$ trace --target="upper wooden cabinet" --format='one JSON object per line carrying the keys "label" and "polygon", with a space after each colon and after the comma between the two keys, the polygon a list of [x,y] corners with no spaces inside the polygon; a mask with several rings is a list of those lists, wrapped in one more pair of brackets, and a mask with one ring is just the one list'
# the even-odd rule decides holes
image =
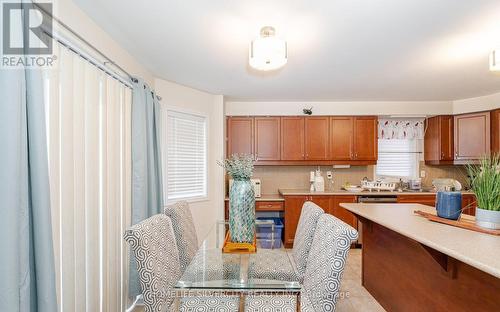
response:
{"label": "upper wooden cabinet", "polygon": [[378,157],[378,134],[377,127],[378,117],[373,117],[368,116],[366,117],[354,117],[354,160],[370,160],[375,161]]}
{"label": "upper wooden cabinet", "polygon": [[453,116],[447,115],[439,116],[432,117],[426,120],[426,130],[424,140],[424,159],[427,164],[452,164],[454,157],[454,120]]}
{"label": "upper wooden cabinet", "polygon": [[305,122],[303,117],[281,117],[281,160],[305,160]]}
{"label": "upper wooden cabinet", "polygon": [[305,117],[305,160],[329,160],[329,117]]}
{"label": "upper wooden cabinet", "polygon": [[254,154],[254,117],[227,117],[227,156],[238,153],[249,154]]}
{"label": "upper wooden cabinet", "polygon": [[281,117],[255,117],[255,156],[259,161],[268,160],[281,160]]}
{"label": "upper wooden cabinet", "polygon": [[490,120],[490,112],[483,112],[479,113],[475,113],[459,115],[454,116],[454,135],[455,163],[465,163],[471,160],[476,160],[486,155],[490,154],[491,135]]}
{"label": "upper wooden cabinet", "polygon": [[491,112],[491,149],[492,153],[500,153],[500,109],[498,109]]}
{"label": "upper wooden cabinet", "polygon": [[333,160],[351,160],[354,156],[353,152],[354,132],[353,121],[353,117],[343,116],[337,117],[330,117],[330,155]]}
{"label": "upper wooden cabinet", "polygon": [[330,118],[330,152],[331,159],[338,160],[376,161],[378,156],[377,127],[377,117],[370,116],[362,117],[335,116]]}

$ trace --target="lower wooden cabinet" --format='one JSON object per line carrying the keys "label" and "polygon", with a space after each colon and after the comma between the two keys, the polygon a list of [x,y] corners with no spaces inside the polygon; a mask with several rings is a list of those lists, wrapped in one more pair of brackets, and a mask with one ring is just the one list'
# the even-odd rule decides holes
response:
{"label": "lower wooden cabinet", "polygon": [[398,195],[397,198],[397,202],[400,203],[414,203],[426,205],[434,207],[436,206],[436,196],[434,195]]}
{"label": "lower wooden cabinet", "polygon": [[[280,212],[284,210],[284,203],[283,201],[279,201],[267,200],[269,201],[261,200],[257,200],[255,203],[255,210],[258,212]],[[229,216],[229,200],[225,199],[225,220],[228,220]]]}
{"label": "lower wooden cabinet", "polygon": [[471,194],[466,194],[462,195],[462,205],[463,213],[470,215],[475,216],[475,209],[477,205],[475,195]]}
{"label": "lower wooden cabinet", "polygon": [[340,207],[340,203],[353,203],[357,202],[357,197],[350,195],[301,195],[299,196],[284,196],[285,202],[285,210],[284,219],[285,224],[284,233],[284,244],[286,248],[292,248],[303,204],[307,201],[311,201],[321,207],[325,212],[333,215],[357,229],[357,218],[351,213],[344,208]]}

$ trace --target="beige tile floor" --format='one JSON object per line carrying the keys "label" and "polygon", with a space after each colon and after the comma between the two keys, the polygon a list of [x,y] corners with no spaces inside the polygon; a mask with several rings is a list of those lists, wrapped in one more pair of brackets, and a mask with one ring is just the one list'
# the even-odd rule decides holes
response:
{"label": "beige tile floor", "polygon": [[[385,311],[380,305],[361,284],[361,249],[351,249],[345,269],[341,287],[341,294],[342,296],[337,303],[336,312],[372,312]],[[137,307],[133,312],[140,312],[144,311],[143,307]]]}

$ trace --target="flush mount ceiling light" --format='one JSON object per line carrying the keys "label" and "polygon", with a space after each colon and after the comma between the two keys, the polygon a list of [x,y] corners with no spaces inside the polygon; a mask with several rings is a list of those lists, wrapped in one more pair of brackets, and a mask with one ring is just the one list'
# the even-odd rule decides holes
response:
{"label": "flush mount ceiling light", "polygon": [[493,50],[490,54],[490,71],[500,71],[500,47],[499,49]]}
{"label": "flush mount ceiling light", "polygon": [[251,42],[249,52],[249,65],[258,70],[266,71],[275,70],[283,66],[287,63],[287,45],[286,41],[280,39],[275,36],[275,29],[270,26],[264,26],[260,32],[260,36]]}

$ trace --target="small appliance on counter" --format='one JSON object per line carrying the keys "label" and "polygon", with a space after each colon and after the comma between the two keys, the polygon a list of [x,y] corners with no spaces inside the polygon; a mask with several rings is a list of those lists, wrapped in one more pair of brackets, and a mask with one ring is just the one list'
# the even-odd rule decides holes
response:
{"label": "small appliance on counter", "polygon": [[438,178],[440,179],[434,179],[432,182],[433,187],[439,192],[439,191],[443,191],[447,192],[452,191],[460,191],[462,190],[462,186],[460,182],[454,179]]}
{"label": "small appliance on counter", "polygon": [[410,179],[408,182],[408,189],[414,191],[419,191],[423,188],[422,187],[421,179]]}
{"label": "small appliance on counter", "polygon": [[314,188],[315,192],[324,192],[325,190],[325,181],[323,176],[322,176],[320,168],[318,166],[318,168],[316,171],[314,181]]}
{"label": "small appliance on counter", "polygon": [[[256,198],[260,198],[261,196],[261,180],[259,179],[250,179],[251,183],[253,187],[255,196]],[[229,182],[229,191],[231,188],[233,183],[233,179],[230,179]]]}

